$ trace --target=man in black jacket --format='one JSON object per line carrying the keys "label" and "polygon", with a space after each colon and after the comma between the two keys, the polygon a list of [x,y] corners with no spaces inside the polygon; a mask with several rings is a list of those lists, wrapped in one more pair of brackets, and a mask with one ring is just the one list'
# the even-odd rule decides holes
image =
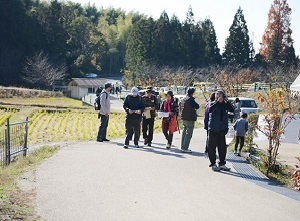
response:
{"label": "man in black jacket", "polygon": [[185,153],[190,153],[189,146],[193,133],[195,122],[197,118],[196,110],[200,108],[199,104],[196,102],[194,97],[193,96],[195,92],[195,88],[189,88],[187,92],[187,96],[180,102],[181,114],[181,119],[182,117],[184,127],[182,135],[181,146],[181,151]]}
{"label": "man in black jacket", "polygon": [[140,126],[142,118],[142,114],[145,108],[145,105],[143,100],[141,96],[138,95],[138,88],[134,87],[133,87],[130,94],[127,96],[124,102],[123,107],[127,113],[125,127],[126,125],[126,136],[124,148],[127,149],[128,147],[132,129],[133,127],[134,133],[134,144],[136,148],[139,148],[138,142],[140,137]]}
{"label": "man in black jacket", "polygon": [[[210,165],[214,171],[226,170],[230,170],[230,168],[226,167],[226,159],[225,161],[227,151],[225,134],[226,135],[228,131],[228,112],[233,112],[234,108],[232,105],[227,99],[226,94],[220,90],[215,93],[215,101],[210,104],[209,113],[209,119],[208,128],[209,132],[208,149],[208,153],[209,159],[211,164]],[[218,147],[219,158],[220,162],[218,167],[216,164],[216,147]]]}

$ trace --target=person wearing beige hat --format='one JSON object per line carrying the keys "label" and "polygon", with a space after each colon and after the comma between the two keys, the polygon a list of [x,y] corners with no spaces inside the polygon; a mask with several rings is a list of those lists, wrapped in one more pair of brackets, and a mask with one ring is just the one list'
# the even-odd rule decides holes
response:
{"label": "person wearing beige hat", "polygon": [[145,110],[143,114],[142,125],[142,129],[144,141],[144,145],[151,147],[151,144],[153,139],[153,135],[154,123],[156,115],[155,111],[157,108],[157,100],[155,95],[153,95],[152,87],[148,86],[146,90],[146,94],[143,97],[143,98],[145,105]]}

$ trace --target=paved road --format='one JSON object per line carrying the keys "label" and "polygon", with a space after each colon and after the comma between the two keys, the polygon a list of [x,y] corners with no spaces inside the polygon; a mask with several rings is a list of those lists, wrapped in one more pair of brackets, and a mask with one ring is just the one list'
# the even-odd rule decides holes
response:
{"label": "paved road", "polygon": [[[209,162],[203,153],[205,138],[205,133],[202,128],[195,131],[191,147],[193,154],[182,154],[177,149],[180,139],[177,133],[174,143],[176,147],[170,150],[166,150],[163,145],[165,142],[161,134],[155,135],[154,148],[123,149],[123,139],[108,143],[98,143],[94,142],[73,144],[63,148],[53,157],[47,160],[43,164],[36,172],[37,194],[37,213],[47,220],[68,220],[72,221],[81,220],[202,220],[208,221],[213,220],[276,220],[295,221],[300,219],[300,196],[298,192],[294,192],[296,200],[275,192],[265,187],[271,187],[275,184],[264,179],[260,181],[265,185],[259,185],[251,180],[253,176],[248,179],[241,178],[241,170],[232,169],[232,172],[213,172],[208,166]],[[239,159],[234,159],[227,165],[232,166],[237,164]]]}

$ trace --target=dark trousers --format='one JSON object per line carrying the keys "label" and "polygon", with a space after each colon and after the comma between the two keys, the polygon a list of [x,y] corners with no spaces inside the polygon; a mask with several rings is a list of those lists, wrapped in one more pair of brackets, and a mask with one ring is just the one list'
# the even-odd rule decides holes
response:
{"label": "dark trousers", "polygon": [[132,128],[134,131],[134,144],[137,145],[138,145],[138,143],[140,136],[141,129],[140,128],[141,118],[126,118],[126,124],[125,122],[126,131],[127,135],[126,133],[125,145],[129,145],[130,138],[132,137]]}
{"label": "dark trousers", "polygon": [[162,130],[165,137],[169,145],[172,145],[173,136],[174,135],[170,133],[168,129],[169,127],[169,122],[163,121],[162,126]]}
{"label": "dark trousers", "polygon": [[241,151],[244,145],[244,138],[246,137],[240,136],[236,136],[235,149],[236,152],[239,144],[240,144],[239,152],[240,151]]}
{"label": "dark trousers", "polygon": [[205,153],[208,153],[208,144],[209,132],[210,131],[206,130],[207,134],[206,141],[205,149]]}
{"label": "dark trousers", "polygon": [[[153,139],[153,135],[154,123],[154,118],[148,118],[150,119],[143,118],[142,125],[143,138],[146,139],[147,139],[147,143],[148,143],[152,144],[151,143]],[[148,135],[147,133],[148,131]]]}
{"label": "dark trousers", "polygon": [[125,132],[127,136],[127,133],[129,133],[129,140],[132,140],[133,138],[134,130],[132,127],[131,130],[127,132],[127,127]]}
{"label": "dark trousers", "polygon": [[220,162],[219,164],[220,166],[226,164],[226,160],[225,160],[227,152],[226,141],[225,135],[227,134],[228,130],[228,129],[220,131],[217,132],[213,131],[209,131],[208,146],[208,154],[211,165],[215,164],[216,162],[216,146],[218,149],[219,158]]}
{"label": "dark trousers", "polygon": [[109,120],[109,116],[106,116],[101,114],[100,117],[100,124],[98,132],[97,140],[101,140],[106,139],[107,131],[108,124]]}

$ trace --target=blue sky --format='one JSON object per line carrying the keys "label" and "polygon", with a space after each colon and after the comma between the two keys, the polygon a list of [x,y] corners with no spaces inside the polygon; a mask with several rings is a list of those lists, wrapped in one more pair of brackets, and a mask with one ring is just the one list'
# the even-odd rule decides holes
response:
{"label": "blue sky", "polygon": [[[167,12],[170,18],[174,13],[182,21],[185,19],[188,8],[191,4],[194,13],[195,21],[204,20],[207,16],[211,19],[215,27],[218,39],[218,44],[222,52],[223,50],[226,38],[229,34],[229,29],[233,21],[233,17],[240,5],[243,10],[248,27],[250,38],[253,39],[256,52],[257,54],[262,36],[267,25],[267,19],[269,10],[273,0],[150,0],[146,1],[138,0],[71,0],[74,2],[78,2],[86,5],[89,1],[92,5],[94,2],[97,7],[102,7],[106,8],[112,6],[116,8],[120,8],[128,12],[131,11],[137,11],[157,19],[163,10]],[[300,55],[300,0],[288,0],[288,3],[292,9],[291,22],[291,28],[293,31],[292,37],[294,40],[294,44],[296,55]]]}

